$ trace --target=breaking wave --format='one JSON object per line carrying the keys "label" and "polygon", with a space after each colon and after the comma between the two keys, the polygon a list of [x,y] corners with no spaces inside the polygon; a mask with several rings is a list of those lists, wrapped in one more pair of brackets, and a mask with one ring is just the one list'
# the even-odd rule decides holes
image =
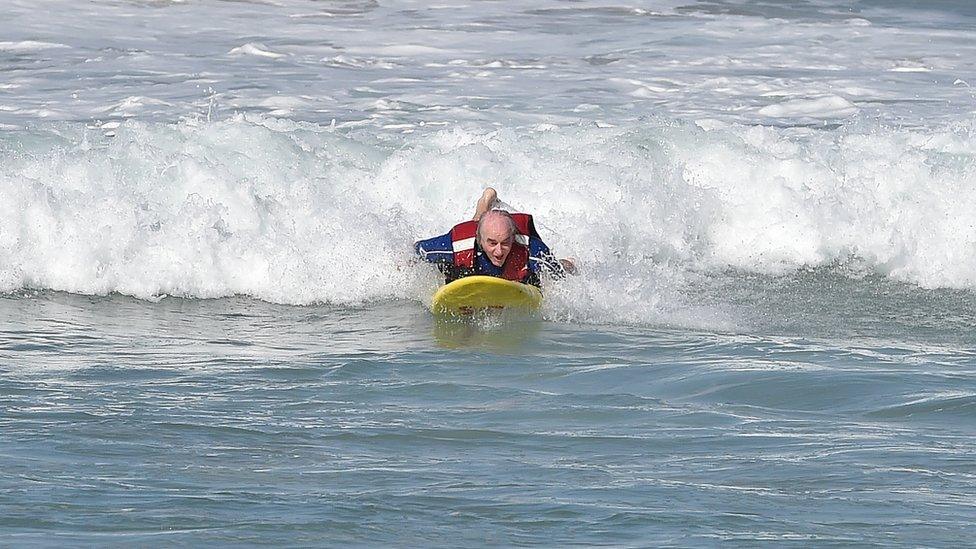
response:
{"label": "breaking wave", "polygon": [[384,299],[424,299],[437,282],[430,269],[411,262],[411,241],[443,232],[469,215],[482,188],[492,184],[506,202],[536,215],[543,237],[558,255],[577,257],[584,273],[551,288],[554,315],[646,321],[675,308],[688,281],[731,271],[774,275],[811,267],[842,265],[853,272],[869,272],[928,288],[976,289],[976,141],[972,124],[941,130],[896,129],[857,123],[830,130],[728,125],[706,126],[653,119],[632,127],[546,126],[492,130],[455,128],[386,141],[348,135],[329,127],[244,115],[217,122],[186,120],[171,125],[126,121],[111,134],[71,123],[5,133],[0,143],[0,290],[47,289],[87,294],[120,293],[153,300],[166,295],[205,298],[242,294],[273,302],[353,304]]}

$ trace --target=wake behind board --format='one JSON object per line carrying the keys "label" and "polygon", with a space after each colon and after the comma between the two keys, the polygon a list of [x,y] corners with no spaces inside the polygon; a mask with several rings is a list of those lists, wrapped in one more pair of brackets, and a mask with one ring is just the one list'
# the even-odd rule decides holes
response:
{"label": "wake behind board", "polygon": [[534,311],[542,305],[542,293],[537,287],[490,276],[469,276],[444,285],[432,297],[431,310],[435,315],[448,316],[470,316],[480,311],[491,310],[495,311],[511,310]]}

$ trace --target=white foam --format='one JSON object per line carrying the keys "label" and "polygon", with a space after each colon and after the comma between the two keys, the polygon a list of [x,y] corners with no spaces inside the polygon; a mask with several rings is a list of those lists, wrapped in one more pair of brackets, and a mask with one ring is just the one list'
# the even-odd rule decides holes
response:
{"label": "white foam", "polygon": [[334,56],[322,58],[319,61],[328,66],[347,68],[369,68],[392,69],[397,67],[397,65],[387,60],[369,57],[357,57],[346,55],[337,55]]}
{"label": "white foam", "polygon": [[277,95],[268,97],[256,103],[257,105],[263,107],[271,109],[293,109],[302,108],[315,101],[315,98],[304,96],[285,96]]}
{"label": "white foam", "polygon": [[35,118],[53,120],[66,120],[72,118],[72,115],[66,111],[42,107],[40,108],[32,108],[16,110],[12,112],[19,112]]}
{"label": "white foam", "polygon": [[161,107],[170,106],[171,104],[165,101],[149,97],[139,96],[130,96],[115,104],[94,111],[106,114],[113,114],[125,116],[132,116],[143,111],[148,107]]}
{"label": "white foam", "polygon": [[[735,14],[675,1],[661,7],[612,6],[593,0],[554,10],[501,0],[470,9],[386,9],[369,2],[310,8],[295,0],[275,2],[184,2],[174,9],[147,9],[144,2],[84,3],[48,0],[43,22],[29,1],[8,2],[0,26],[0,53],[19,66],[0,86],[16,84],[17,110],[0,114],[0,122],[24,127],[33,121],[28,109],[65,110],[69,119],[94,121],[129,97],[151,97],[167,103],[118,114],[163,123],[226,108],[256,113],[274,112],[310,122],[369,120],[377,134],[390,125],[471,122],[485,128],[514,125],[595,123],[632,124],[644,117],[660,115],[685,120],[712,119],[744,124],[801,124],[852,116],[850,105],[807,106],[770,104],[770,92],[787,101],[839,97],[856,104],[857,113],[899,124],[924,125],[949,124],[972,111],[972,94],[966,87],[945,85],[955,80],[974,81],[976,46],[966,12],[944,3],[906,19],[902,8],[861,7],[856,19],[841,1],[814,2],[797,9],[761,5]],[[259,104],[271,94],[316,96],[307,106],[270,108]],[[374,98],[406,105],[396,112],[374,113],[357,89],[376,89]],[[669,16],[657,19],[654,42],[647,41],[646,26],[659,10]],[[873,90],[865,96],[849,95],[845,89]],[[589,111],[572,111],[583,103],[602,107]],[[31,63],[32,51],[45,58],[45,63]]]}
{"label": "white foam", "polygon": [[453,50],[446,49],[416,44],[399,44],[394,45],[364,48],[360,47],[354,48],[350,48],[349,51],[356,53],[397,57],[405,57],[431,55],[444,55],[452,53]]}
{"label": "white foam", "polygon": [[[564,298],[554,291],[549,314],[564,317],[673,320],[694,308],[687,285],[729,270],[768,274],[852,261],[864,270],[931,287],[973,288],[971,217],[973,178],[972,116],[976,47],[968,15],[946,4],[916,12],[908,22],[903,8],[861,6],[856,19],[842,2],[809,2],[796,9],[757,4],[736,14],[676,0],[654,3],[668,17],[650,21],[645,7],[616,7],[590,0],[552,9],[506,0],[478,4],[480,9],[390,9],[371,2],[313,8],[306,2],[188,2],[174,9],[148,9],[145,2],[84,3],[50,0],[42,22],[32,2],[6,4],[0,55],[13,69],[0,83],[0,128],[11,129],[0,143],[0,289],[30,286],[86,293],[123,292],[147,298],[164,294],[210,296],[243,293],[274,301],[344,303],[420,295],[422,269],[395,270],[408,258],[411,239],[436,234],[467,215],[484,184],[498,187],[506,201],[537,214],[546,239],[558,253],[581,257],[585,273],[559,287],[574,291]],[[368,269],[348,264],[366,250],[372,255]]]}
{"label": "white foam", "polygon": [[922,73],[931,72],[930,68],[919,66],[900,66],[889,69],[890,72],[913,73]]}
{"label": "white foam", "polygon": [[243,55],[260,57],[274,59],[278,59],[286,57],[288,55],[271,51],[266,45],[259,43],[248,43],[232,49],[227,53],[230,55]]}
{"label": "white foam", "polygon": [[842,97],[830,96],[808,99],[794,99],[774,105],[769,105],[758,110],[759,114],[769,117],[780,118],[798,117],[817,118],[843,118],[853,115],[858,111],[857,107]]}
{"label": "white foam", "polygon": [[532,130],[469,131],[456,128],[404,138],[389,148],[344,137],[333,128],[269,118],[238,117],[222,122],[189,121],[174,125],[114,121],[114,139],[72,124],[34,135],[27,150],[1,149],[0,198],[0,289],[45,288],[91,294],[118,292],[149,299],[162,295],[209,297],[244,294],[282,303],[353,303],[388,298],[424,299],[437,279],[427,267],[409,267],[412,240],[441,233],[470,214],[482,187],[492,184],[514,208],[534,213],[544,238],[558,255],[579,257],[583,274],[551,287],[547,315],[560,319],[723,326],[731,321],[718,311],[696,307],[688,285],[729,269],[770,274],[857,260],[867,270],[927,287],[976,288],[976,226],[972,212],[976,210],[976,127],[935,133],[870,127],[823,133],[730,125],[659,124],[613,128],[541,126]]}
{"label": "white foam", "polygon": [[11,41],[0,41],[0,52],[16,52],[14,53],[41,51],[56,49],[66,49],[71,47],[69,45],[58,43],[28,40],[15,42]]}

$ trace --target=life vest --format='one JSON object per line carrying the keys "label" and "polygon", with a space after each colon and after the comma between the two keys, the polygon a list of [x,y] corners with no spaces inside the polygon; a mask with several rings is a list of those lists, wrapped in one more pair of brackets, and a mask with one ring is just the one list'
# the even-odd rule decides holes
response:
{"label": "life vest", "polygon": [[[529,274],[529,251],[528,247],[530,238],[539,238],[531,214],[515,213],[510,215],[515,223],[517,231],[511,250],[503,266],[501,277],[508,280],[521,281]],[[451,230],[454,264],[459,267],[469,269],[474,268],[478,221],[471,220],[455,225]]]}

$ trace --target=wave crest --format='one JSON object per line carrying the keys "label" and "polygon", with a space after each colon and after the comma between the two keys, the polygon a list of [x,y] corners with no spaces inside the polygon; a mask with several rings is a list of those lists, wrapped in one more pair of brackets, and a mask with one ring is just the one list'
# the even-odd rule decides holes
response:
{"label": "wave crest", "polygon": [[507,202],[536,215],[545,240],[559,255],[581,258],[585,274],[565,284],[560,314],[616,315],[639,321],[680,305],[682,287],[691,279],[730,269],[767,274],[854,261],[874,272],[925,287],[976,288],[976,145],[970,125],[940,132],[853,126],[830,131],[736,126],[708,128],[662,120],[631,127],[512,128],[493,131],[454,129],[407,137],[397,144],[345,136],[328,127],[241,115],[221,122],[125,123],[111,136],[71,123],[10,134],[0,145],[0,216],[0,290],[9,291],[25,287],[93,294],[117,292],[147,299],[167,295],[210,297],[243,294],[280,303],[351,303],[390,298],[422,299],[435,282],[428,269],[409,265],[412,240],[441,233],[469,215],[483,186],[494,185]]}

